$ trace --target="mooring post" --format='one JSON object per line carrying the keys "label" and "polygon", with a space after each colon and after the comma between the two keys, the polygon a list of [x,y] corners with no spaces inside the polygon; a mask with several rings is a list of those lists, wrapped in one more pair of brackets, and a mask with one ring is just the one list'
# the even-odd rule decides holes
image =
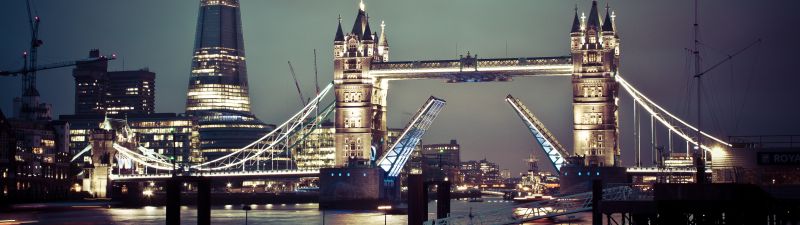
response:
{"label": "mooring post", "polygon": [[173,177],[168,180],[167,185],[166,219],[166,225],[180,225],[180,212],[181,178]]}
{"label": "mooring post", "polygon": [[438,183],[437,192],[437,219],[440,219],[448,217],[450,212],[450,187],[451,183],[448,181],[443,181]]}
{"label": "mooring post", "polygon": [[600,210],[600,206],[599,204],[602,199],[603,194],[602,181],[598,179],[596,179],[592,181],[592,224],[595,225],[602,225],[602,215]]}
{"label": "mooring post", "polygon": [[408,225],[421,225],[427,218],[427,203],[423,195],[427,195],[427,192],[424,188],[424,177],[420,174],[408,174],[408,196],[407,194],[408,201]]}
{"label": "mooring post", "polygon": [[210,225],[211,203],[210,201],[211,197],[211,183],[210,178],[206,177],[199,177],[197,181],[198,190],[197,193],[197,213],[198,217],[197,224],[200,225]]}

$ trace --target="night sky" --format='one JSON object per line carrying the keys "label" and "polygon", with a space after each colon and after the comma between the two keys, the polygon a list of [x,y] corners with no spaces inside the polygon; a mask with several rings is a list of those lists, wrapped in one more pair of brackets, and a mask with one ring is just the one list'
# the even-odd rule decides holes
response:
{"label": "night sky", "polygon": [[[796,134],[800,123],[798,56],[798,29],[800,4],[789,0],[707,0],[700,3],[700,19],[703,67],[708,67],[759,38],[764,41],[707,74],[704,83],[704,127],[718,137],[737,135]],[[105,1],[83,0],[34,0],[35,8],[42,19],[40,35],[45,44],[40,49],[40,64],[87,58],[89,49],[98,48],[105,54],[116,53],[120,58],[110,63],[109,70],[131,70],[146,67],[157,74],[156,89],[156,112],[184,112],[199,1],[113,0]],[[500,57],[560,56],[569,54],[569,33],[575,4],[588,15],[591,1],[557,0],[365,0],[373,31],[379,31],[380,20],[386,20],[391,60],[453,59],[469,51],[481,58]],[[569,77],[516,78],[513,82],[448,84],[441,80],[396,81],[390,84],[389,109],[389,127],[403,127],[430,94],[446,99],[448,104],[424,138],[423,143],[442,143],[456,138],[462,146],[462,160],[487,158],[516,173],[525,170],[524,158],[533,152],[543,161],[543,154],[518,117],[503,99],[508,93],[523,100],[568,149],[572,146],[571,88]],[[272,0],[242,0],[241,8],[253,113],[267,123],[278,124],[301,108],[286,61],[292,61],[306,97],[314,94],[313,49],[317,49],[320,84],[324,84],[332,80],[332,45],[338,16],[342,15],[344,31],[350,31],[357,10],[358,0]],[[692,76],[687,48],[692,47],[692,1],[617,1],[609,1],[617,15],[617,26],[621,41],[621,74],[640,90],[664,107],[693,123],[696,119]],[[0,70],[20,69],[22,65],[21,53],[27,49],[29,35],[24,0],[0,1]],[[44,102],[52,103],[54,116],[73,113],[74,87],[71,68],[40,72],[38,86]],[[624,166],[632,162],[632,101],[624,91],[621,95],[620,123]],[[19,95],[20,79],[4,77],[0,83],[0,106],[6,115],[10,115],[12,98]],[[642,126],[648,131],[649,120],[642,120]]]}

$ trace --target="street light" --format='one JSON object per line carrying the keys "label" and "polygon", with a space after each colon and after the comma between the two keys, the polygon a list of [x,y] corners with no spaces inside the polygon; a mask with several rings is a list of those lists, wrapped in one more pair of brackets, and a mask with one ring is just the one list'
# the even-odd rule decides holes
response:
{"label": "street light", "polygon": [[388,211],[392,209],[392,206],[390,205],[380,205],[382,206],[378,206],[377,209],[383,211],[384,213],[384,224],[386,225],[387,223],[387,215]]}
{"label": "street light", "polygon": [[245,212],[245,225],[247,225],[248,221],[248,211],[252,209],[249,205],[246,205],[242,208]]}

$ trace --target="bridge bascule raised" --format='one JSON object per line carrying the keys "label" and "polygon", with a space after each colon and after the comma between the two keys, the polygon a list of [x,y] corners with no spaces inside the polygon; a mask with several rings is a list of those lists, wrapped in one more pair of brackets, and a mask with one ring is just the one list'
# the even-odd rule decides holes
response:
{"label": "bridge bascule raised", "polygon": [[[571,150],[564,148],[534,115],[520,100],[509,96],[509,102],[530,130],[557,170],[561,172],[563,166],[579,164],[588,168],[620,167],[619,120],[618,106],[621,89],[633,98],[635,106],[641,107],[651,119],[667,129],[671,139],[673,134],[692,146],[699,146],[703,154],[717,146],[730,146],[720,139],[703,132],[702,144],[692,135],[697,129],[655,103],[620,75],[620,43],[614,16],[608,8],[602,20],[595,0],[588,17],[579,17],[576,9],[569,35],[570,56],[484,59],[470,53],[455,60],[403,61],[389,61],[389,45],[385,24],[381,22],[381,34],[371,31],[365,7],[361,2],[352,31],[344,34],[340,18],[333,45],[334,74],[332,82],[304,107],[268,134],[241,149],[219,158],[182,168],[175,167],[168,157],[159,155],[140,147],[118,144],[113,145],[113,153],[131,161],[134,166],[150,168],[160,173],[124,172],[111,169],[110,181],[148,181],[168,178],[174,175],[189,176],[262,178],[277,177],[315,177],[326,176],[319,169],[299,170],[290,164],[275,166],[275,159],[292,162],[291,148],[329,117],[334,117],[335,135],[335,168],[378,168],[389,177],[396,177],[411,153],[445,103],[442,99],[430,98],[412,119],[397,142],[389,146],[387,135],[387,97],[390,81],[416,79],[440,79],[450,83],[508,81],[519,77],[560,76],[571,79],[573,98],[573,146]],[[335,96],[332,103],[325,98],[330,95]]]}

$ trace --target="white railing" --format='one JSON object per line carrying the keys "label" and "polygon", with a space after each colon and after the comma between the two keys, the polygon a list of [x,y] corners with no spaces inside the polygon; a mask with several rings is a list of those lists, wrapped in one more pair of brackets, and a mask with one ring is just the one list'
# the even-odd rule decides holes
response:
{"label": "white railing", "polygon": [[[231,171],[209,172],[194,174],[191,175],[206,177],[242,177],[246,176],[263,178],[270,177],[284,177],[288,176],[305,177],[315,177],[319,176],[319,170],[315,169],[299,169],[297,170],[278,170],[256,171]],[[109,179],[116,180],[151,180],[166,179],[173,176],[170,174],[112,174]]]}

